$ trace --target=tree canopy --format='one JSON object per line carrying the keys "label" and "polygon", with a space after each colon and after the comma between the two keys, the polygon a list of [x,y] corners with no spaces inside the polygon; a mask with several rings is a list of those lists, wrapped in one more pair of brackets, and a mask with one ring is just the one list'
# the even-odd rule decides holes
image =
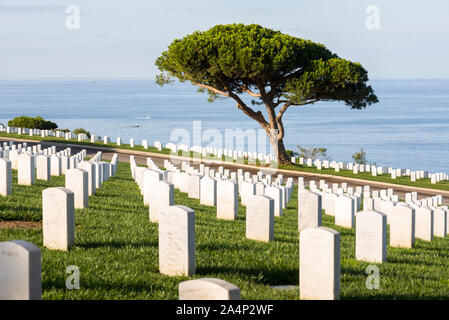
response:
{"label": "tree canopy", "polygon": [[[321,44],[284,34],[258,25],[231,24],[229,25],[217,25],[206,31],[197,31],[180,39],[174,40],[155,62],[161,72],[156,79],[160,85],[172,82],[174,77],[183,82],[188,81],[209,93],[209,101],[213,101],[218,97],[227,97],[236,100],[238,108],[261,125],[266,130],[272,144],[276,143],[280,149],[281,162],[285,162],[286,155],[282,140],[285,135],[281,117],[289,107],[306,105],[321,101],[341,101],[354,109],[361,109],[378,101],[372,88],[368,85],[368,74],[361,64],[340,58]],[[268,116],[268,121],[261,111],[255,111],[252,106],[264,105]],[[248,94],[251,98],[251,105],[246,104],[242,99],[241,94]],[[273,130],[278,132],[273,136]]]}
{"label": "tree canopy", "polygon": [[35,117],[35,118],[24,116],[20,116],[8,121],[8,126],[12,127],[29,128],[33,129],[50,130],[55,129],[59,126],[55,123],[50,121],[46,121],[46,120],[39,116]]}

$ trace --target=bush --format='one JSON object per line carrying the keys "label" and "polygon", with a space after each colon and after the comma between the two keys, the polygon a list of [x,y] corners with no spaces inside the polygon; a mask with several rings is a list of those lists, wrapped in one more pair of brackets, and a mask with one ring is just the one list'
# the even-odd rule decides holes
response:
{"label": "bush", "polygon": [[59,127],[56,123],[50,121],[46,121],[46,120],[39,116],[34,118],[25,116],[20,116],[22,117],[17,117],[12,120],[8,121],[8,126],[12,127],[25,128],[35,129],[48,130],[53,130]]}
{"label": "bush", "polygon": [[327,148],[307,147],[308,148],[301,147],[299,144],[297,147],[299,151],[299,157],[307,158],[311,158],[314,162],[316,159],[325,160],[330,160],[331,157],[327,154]]}
{"label": "bush", "polygon": [[353,159],[356,164],[367,164],[366,153],[362,148],[359,152],[355,152],[352,156]]}
{"label": "bush", "polygon": [[292,150],[286,150],[286,154],[290,157],[294,157],[298,156],[298,153]]}
{"label": "bush", "polygon": [[57,129],[54,131],[60,131],[66,133],[71,131],[68,129]]}
{"label": "bush", "polygon": [[88,137],[90,140],[91,136],[90,132],[86,130],[83,128],[78,128],[73,131],[76,134],[85,133]]}

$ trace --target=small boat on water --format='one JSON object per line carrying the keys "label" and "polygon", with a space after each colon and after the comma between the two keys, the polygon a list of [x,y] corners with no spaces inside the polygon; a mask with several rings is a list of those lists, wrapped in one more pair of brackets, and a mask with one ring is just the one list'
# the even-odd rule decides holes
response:
{"label": "small boat on water", "polygon": [[139,128],[139,123],[138,125],[137,123],[133,126],[137,128],[138,126]]}

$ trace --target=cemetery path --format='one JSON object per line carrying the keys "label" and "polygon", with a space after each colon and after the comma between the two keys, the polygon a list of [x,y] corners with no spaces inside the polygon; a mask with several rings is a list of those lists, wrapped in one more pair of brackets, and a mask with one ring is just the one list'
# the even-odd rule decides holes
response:
{"label": "cemetery path", "polygon": [[[362,179],[307,172],[277,169],[263,168],[242,164],[233,164],[208,160],[197,161],[190,164],[197,168],[201,163],[205,163],[211,168],[216,169],[221,165],[225,169],[236,170],[240,168],[253,174],[262,171],[272,172],[272,174],[283,174],[285,178],[293,177],[296,185],[298,177],[303,177],[306,184],[310,181],[324,179],[328,184],[337,183],[347,183],[348,187],[369,186],[373,190],[377,190],[389,188],[393,188],[395,192],[401,199],[405,199],[405,193],[414,192],[418,192],[418,199],[421,199],[437,195],[443,195],[443,205],[449,205],[449,191],[409,186]],[[68,147],[72,148],[73,152],[78,152],[83,149],[87,150],[88,157],[92,157],[96,152],[101,151],[104,158],[110,160],[113,154],[117,152],[119,161],[125,162],[129,162],[129,156],[134,155],[136,162],[140,164],[146,164],[146,158],[150,156],[158,166],[163,167],[164,160],[169,159],[174,163],[174,158],[183,159],[182,157],[172,157],[169,155],[147,152],[93,146],[85,145],[78,145],[70,143],[63,143],[43,141],[38,142],[34,140],[13,138],[4,138],[0,137],[0,141],[9,141],[26,142],[30,145],[41,143],[44,146],[56,146],[58,151]]]}

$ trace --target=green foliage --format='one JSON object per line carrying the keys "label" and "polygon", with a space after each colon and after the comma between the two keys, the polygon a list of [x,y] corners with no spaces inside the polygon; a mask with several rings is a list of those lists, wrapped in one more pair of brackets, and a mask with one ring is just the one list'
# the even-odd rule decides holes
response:
{"label": "green foliage", "polygon": [[331,158],[330,157],[327,153],[327,148],[308,147],[304,148],[299,145],[297,147],[299,151],[298,155],[301,157],[306,158],[310,158],[314,161],[317,159],[328,160]]}
{"label": "green foliage", "polygon": [[366,153],[362,148],[359,152],[355,152],[352,156],[353,159],[356,164],[367,164]]}
{"label": "green foliage", "polygon": [[286,150],[286,154],[290,157],[295,157],[299,155],[298,153],[292,150]]}
{"label": "green foliage", "polygon": [[48,130],[53,130],[57,128],[58,128],[57,124],[53,122],[44,120],[42,117],[38,116],[34,118],[25,116],[20,116],[8,121],[8,126],[12,127],[25,128],[35,129]]}
{"label": "green foliage", "polygon": [[57,129],[54,131],[58,131],[66,133],[71,131],[70,130],[66,128],[67,129]]}
{"label": "green foliage", "polygon": [[73,131],[76,134],[84,133],[88,136],[89,140],[91,136],[90,132],[83,128],[78,128]]}
{"label": "green foliage", "polygon": [[378,102],[378,100],[370,86],[365,86],[368,79],[367,72],[359,63],[355,63],[339,58],[333,58],[326,61],[321,59],[313,61],[304,72],[301,77],[291,79],[287,81],[284,97],[290,101],[299,104],[305,103],[310,100],[329,101],[342,101],[354,109],[361,109],[370,104]]}
{"label": "green foliage", "polygon": [[[295,104],[302,104],[315,101],[343,101],[352,108],[359,109],[378,101],[371,87],[367,85],[367,71],[359,64],[340,58],[321,44],[284,34],[258,25],[232,24],[228,25],[217,25],[206,31],[197,31],[180,39],[174,40],[155,62],[161,73],[155,78],[160,85],[172,82],[172,78],[178,78],[181,82],[189,81],[196,85],[203,85],[202,90],[208,91],[211,102],[217,97],[217,93],[207,87],[210,87],[221,91],[239,94],[251,89],[271,88],[267,98],[274,103],[285,100]],[[263,102],[259,99],[252,102],[256,104]]]}

